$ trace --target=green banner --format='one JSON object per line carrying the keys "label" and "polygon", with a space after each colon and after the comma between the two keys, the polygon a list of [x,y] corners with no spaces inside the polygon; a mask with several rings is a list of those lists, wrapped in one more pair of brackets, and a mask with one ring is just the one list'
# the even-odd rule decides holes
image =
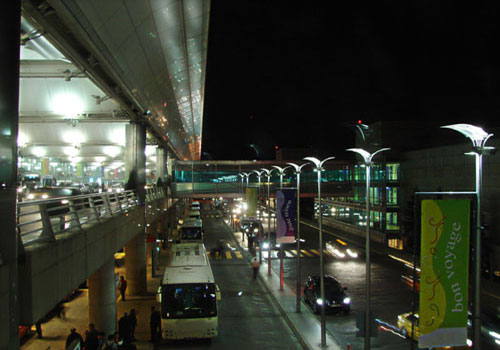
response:
{"label": "green banner", "polygon": [[256,217],[257,215],[257,206],[258,188],[254,187],[247,187],[246,190],[246,202],[247,206],[246,215],[248,217]]}
{"label": "green banner", "polygon": [[419,333],[418,343],[419,347],[455,346],[465,345],[467,341],[468,285],[470,221],[470,199],[445,199],[443,200],[421,200],[421,261],[420,284],[420,313],[418,329]]}

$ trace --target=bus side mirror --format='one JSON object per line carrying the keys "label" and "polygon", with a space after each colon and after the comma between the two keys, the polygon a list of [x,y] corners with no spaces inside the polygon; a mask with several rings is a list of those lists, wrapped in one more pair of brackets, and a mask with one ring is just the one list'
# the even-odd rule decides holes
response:
{"label": "bus side mirror", "polygon": [[161,291],[161,286],[159,287],[158,288],[156,296],[156,301],[159,303],[161,303],[162,296]]}
{"label": "bus side mirror", "polygon": [[219,287],[216,283],[215,287],[216,285],[216,301],[220,301],[221,299],[221,292]]}

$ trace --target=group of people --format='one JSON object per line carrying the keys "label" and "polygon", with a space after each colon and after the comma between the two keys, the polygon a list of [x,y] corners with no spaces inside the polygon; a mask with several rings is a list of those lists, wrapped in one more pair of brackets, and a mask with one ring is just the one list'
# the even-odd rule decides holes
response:
{"label": "group of people", "polygon": [[106,340],[105,333],[98,331],[93,323],[89,324],[89,329],[85,331],[85,338],[77,332],[75,328],[71,328],[70,333],[66,340],[66,350],[82,349],[89,350],[117,350],[122,349],[123,341],[119,336],[117,331],[115,334],[109,335]]}
{"label": "group of people", "polygon": [[[66,350],[82,349],[89,350],[121,350],[136,349],[132,343],[136,341],[135,334],[137,323],[137,315],[135,309],[131,309],[129,313],[125,312],[118,322],[118,331],[106,337],[104,333],[97,330],[94,324],[89,324],[89,329],[85,331],[84,337],[77,332],[75,328],[71,328],[70,333],[66,340]],[[151,337],[150,341],[154,343],[161,341],[161,313],[151,306],[150,325]]]}
{"label": "group of people", "polygon": [[130,344],[136,340],[135,335],[135,331],[137,324],[137,319],[135,309],[131,309],[129,313],[125,312],[123,316],[119,319],[118,324],[118,333],[121,339],[123,339],[124,344]]}

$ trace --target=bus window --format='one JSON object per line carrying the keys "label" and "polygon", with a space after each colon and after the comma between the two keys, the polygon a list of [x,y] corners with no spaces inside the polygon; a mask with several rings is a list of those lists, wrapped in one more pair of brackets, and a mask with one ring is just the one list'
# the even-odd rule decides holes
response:
{"label": "bus window", "polygon": [[162,309],[163,317],[168,319],[191,318],[200,318],[213,317],[217,315],[216,298],[216,291],[215,284],[211,283],[205,283],[203,284],[176,284],[163,286],[162,295]]}

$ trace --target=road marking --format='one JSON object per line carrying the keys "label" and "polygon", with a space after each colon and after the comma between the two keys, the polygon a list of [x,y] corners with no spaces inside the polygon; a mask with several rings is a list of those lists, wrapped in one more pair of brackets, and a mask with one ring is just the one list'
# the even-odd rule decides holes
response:
{"label": "road marking", "polygon": [[235,250],[235,254],[237,258],[238,259],[242,259],[243,257],[241,253],[242,252],[236,251]]}
{"label": "road marking", "polygon": [[317,250],[313,249],[311,249],[309,250],[315,254],[315,255],[319,256],[320,254]]}
{"label": "road marking", "polygon": [[306,250],[301,250],[301,253],[309,257],[313,257],[313,255],[309,252]]}
{"label": "road marking", "polygon": [[225,254],[227,259],[232,259],[232,256],[230,252],[228,251],[226,251]]}

